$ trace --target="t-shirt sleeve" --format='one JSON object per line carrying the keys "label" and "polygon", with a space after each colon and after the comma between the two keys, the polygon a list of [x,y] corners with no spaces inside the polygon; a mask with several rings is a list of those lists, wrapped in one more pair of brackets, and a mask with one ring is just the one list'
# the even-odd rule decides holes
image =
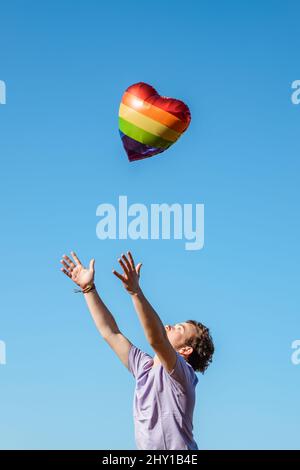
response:
{"label": "t-shirt sleeve", "polygon": [[144,352],[132,344],[129,352],[128,363],[128,368],[135,378],[138,378],[143,372],[150,364],[151,363],[153,363],[153,358],[148,354]]}
{"label": "t-shirt sleeve", "polygon": [[176,353],[176,361],[174,369],[169,373],[169,377],[173,380],[178,383],[183,387],[190,386],[194,386],[198,383],[198,379],[192,367],[185,360],[180,354]]}

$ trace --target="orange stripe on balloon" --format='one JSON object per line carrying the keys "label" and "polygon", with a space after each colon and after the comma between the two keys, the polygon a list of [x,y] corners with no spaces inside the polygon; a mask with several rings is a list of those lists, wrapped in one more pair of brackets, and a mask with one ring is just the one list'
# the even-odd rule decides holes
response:
{"label": "orange stripe on balloon", "polygon": [[154,105],[135,96],[130,93],[125,92],[122,98],[122,103],[140,113],[155,120],[168,127],[182,134],[186,129],[187,125],[182,121],[175,116]]}

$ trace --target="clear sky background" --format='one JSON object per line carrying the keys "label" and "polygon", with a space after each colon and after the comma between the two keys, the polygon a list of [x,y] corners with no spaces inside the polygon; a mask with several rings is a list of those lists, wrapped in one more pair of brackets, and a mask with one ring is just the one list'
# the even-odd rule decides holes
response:
{"label": "clear sky background", "polygon": [[[195,437],[201,449],[299,448],[299,417],[300,366],[291,364],[291,342],[300,337],[299,302],[299,204],[300,106],[291,104],[291,82],[300,78],[299,55],[299,1],[157,1],[29,1],[2,1],[0,9],[0,78],[7,84],[7,104],[0,107],[0,207],[1,227],[0,312],[0,339],[6,342],[8,364],[0,366],[0,448],[135,449],[132,414],[134,380],[97,333],[80,294],[73,294],[73,284],[60,272],[59,257],[74,248],[85,263],[96,257],[96,286],[126,335],[138,346],[150,353],[129,297],[111,272],[121,252],[131,248],[137,261],[143,261],[142,287],[166,324],[194,318],[210,326],[216,346],[215,360],[205,375],[199,377],[194,425]],[[183,99],[192,109],[192,125],[179,142],[161,156],[129,164],[118,134],[118,106],[125,88],[138,81],[150,82],[161,94]],[[128,203],[205,203],[205,247],[201,251],[185,251],[183,240],[99,240],[96,236],[96,207],[105,201],[117,205],[119,195],[128,195]]]}

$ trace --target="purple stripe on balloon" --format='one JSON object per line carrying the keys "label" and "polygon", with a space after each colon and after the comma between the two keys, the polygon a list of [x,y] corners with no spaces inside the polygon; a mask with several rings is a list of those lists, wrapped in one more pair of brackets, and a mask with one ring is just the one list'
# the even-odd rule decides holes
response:
{"label": "purple stripe on balloon", "polygon": [[127,136],[120,131],[121,136],[123,144],[127,154],[130,161],[133,161],[142,159],[147,158],[160,153],[166,149],[162,148],[151,147],[145,144],[143,144]]}

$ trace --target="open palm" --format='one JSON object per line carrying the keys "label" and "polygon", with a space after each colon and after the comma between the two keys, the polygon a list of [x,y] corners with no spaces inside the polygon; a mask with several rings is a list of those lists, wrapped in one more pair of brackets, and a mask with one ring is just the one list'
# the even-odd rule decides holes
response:
{"label": "open palm", "polygon": [[94,282],[94,277],[95,273],[94,266],[95,261],[96,260],[92,259],[89,264],[89,268],[85,268],[80,261],[75,253],[71,252],[72,259],[65,255],[64,254],[60,262],[61,262],[64,267],[60,269],[66,275],[76,283],[81,289],[85,289],[86,287]]}
{"label": "open palm", "polygon": [[123,270],[123,274],[118,273],[116,270],[113,270],[114,275],[119,278],[122,282],[125,289],[131,294],[137,294],[140,290],[139,282],[142,263],[139,263],[136,267],[131,253],[132,252],[127,252],[128,257],[122,254],[118,261]]}

